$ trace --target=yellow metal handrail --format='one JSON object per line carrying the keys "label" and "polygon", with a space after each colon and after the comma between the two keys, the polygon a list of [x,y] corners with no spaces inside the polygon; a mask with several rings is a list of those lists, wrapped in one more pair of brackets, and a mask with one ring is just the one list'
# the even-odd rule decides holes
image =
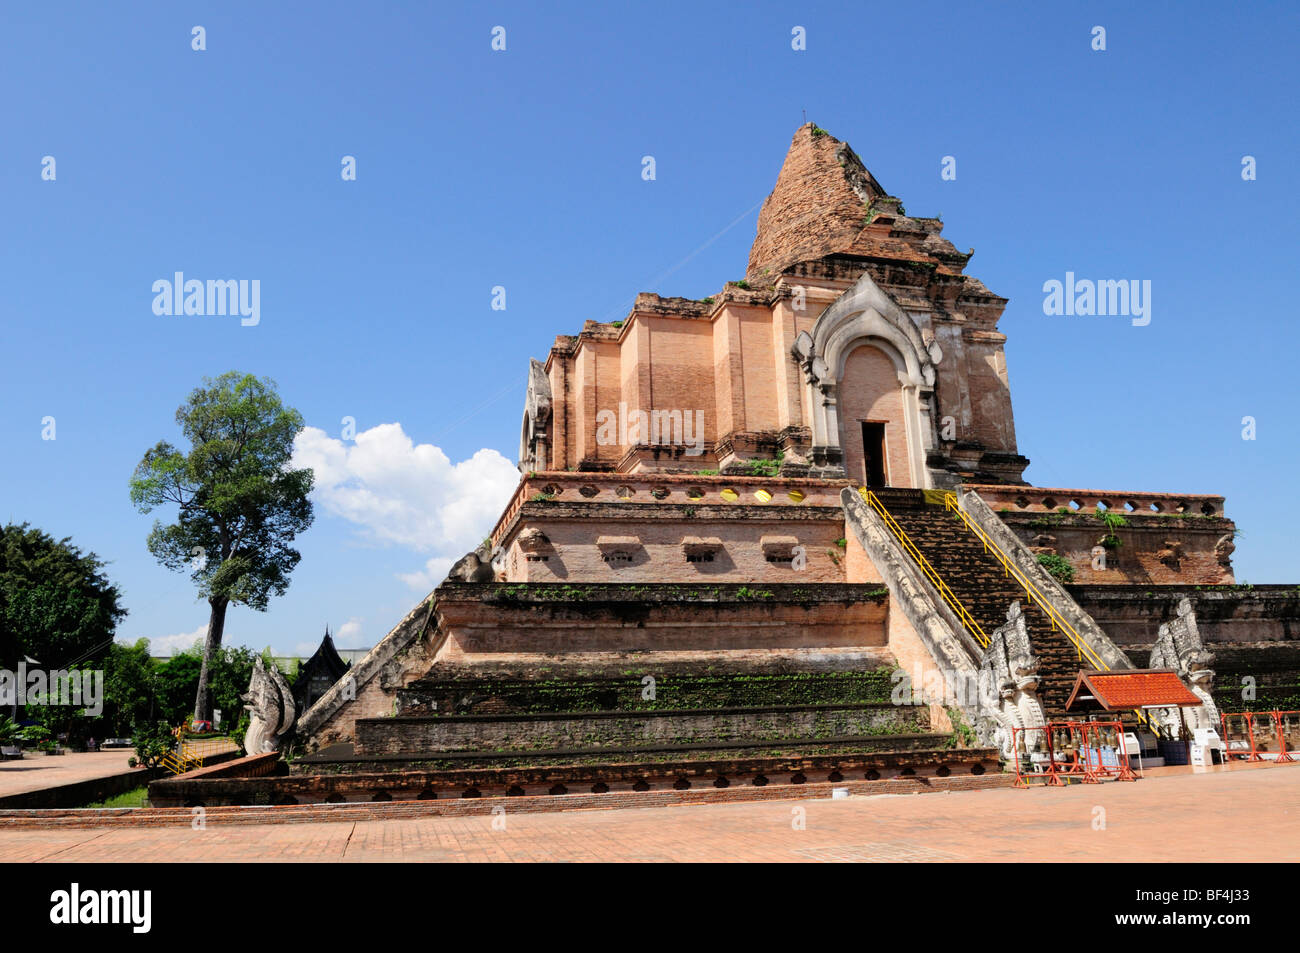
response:
{"label": "yellow metal handrail", "polygon": [[990,642],[989,637],[916,546],[872,491],[860,487],[859,492],[865,501],[880,517],[908,554],[922,570],[934,585],[942,597],[963,624],[983,646],[987,647]]}
{"label": "yellow metal handrail", "polygon": [[1054,630],[1059,627],[1073,643],[1080,659],[1087,655],[1089,662],[1099,669],[1107,667],[1084,643],[1082,637],[988,535],[983,529],[973,522],[961,508],[955,494],[949,493],[944,498],[945,508],[957,514],[965,525],[982,543],[986,553],[990,553],[1002,565],[1004,572],[1018,583],[1024,590],[1029,601],[1037,605],[1048,617]]}
{"label": "yellow metal handrail", "polygon": [[[991,553],[1004,568],[1004,572],[1021,586],[1030,602],[1034,603],[1047,615],[1053,630],[1060,629],[1073,644],[1081,660],[1085,658],[1095,669],[1108,671],[1112,668],[1087,645],[1077,631],[1019,568],[988,535],[983,529],[976,524],[960,506],[956,493],[947,493],[944,498],[945,508],[956,513],[969,531],[981,541],[987,553]],[[1139,719],[1145,723],[1149,721],[1141,710],[1135,710]]]}
{"label": "yellow metal handrail", "polygon": [[181,774],[202,766],[205,758],[229,750],[232,744],[228,738],[210,739],[194,742],[187,742],[182,734],[177,740],[177,748],[163,756],[161,763],[175,774]]}

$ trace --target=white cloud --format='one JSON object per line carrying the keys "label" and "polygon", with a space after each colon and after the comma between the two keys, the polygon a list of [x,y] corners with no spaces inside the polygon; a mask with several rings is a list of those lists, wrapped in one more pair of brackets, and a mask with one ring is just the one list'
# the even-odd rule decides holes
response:
{"label": "white cloud", "polygon": [[339,628],[337,632],[333,634],[334,640],[336,645],[348,642],[360,636],[362,631],[361,620],[356,617],[352,617]]}
{"label": "white cloud", "polygon": [[[447,557],[439,556],[428,559],[424,569],[415,572],[398,574],[400,579],[413,588],[423,591],[427,591],[433,588],[446,577],[451,567],[459,557]],[[465,551],[474,547],[470,545]]]}
{"label": "white cloud", "polygon": [[481,449],[468,459],[454,465],[436,445],[414,443],[398,422],[377,426],[357,434],[354,442],[339,441],[314,426],[305,428],[296,438],[292,465],[314,469],[316,480],[313,496],[326,512],[355,523],[370,540],[404,546],[431,554],[423,570],[399,576],[411,586],[426,589],[442,579],[455,560],[477,546],[490,531],[520,479],[516,467],[495,450]]}
{"label": "white cloud", "polygon": [[197,629],[189,633],[182,633],[158,637],[149,637],[150,655],[161,657],[171,656],[194,647],[197,643],[200,648],[207,634],[208,624],[204,623]]}

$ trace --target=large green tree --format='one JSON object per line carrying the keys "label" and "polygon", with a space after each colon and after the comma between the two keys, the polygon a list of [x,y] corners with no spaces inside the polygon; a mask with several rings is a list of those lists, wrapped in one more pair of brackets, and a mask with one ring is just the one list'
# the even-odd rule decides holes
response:
{"label": "large green tree", "polygon": [[138,727],[155,723],[158,719],[158,705],[156,697],[154,663],[149,653],[148,639],[139,639],[132,646],[114,642],[104,663],[104,708],[100,730],[104,737],[130,737]]}
{"label": "large green tree", "polygon": [[210,720],[212,707],[209,684],[213,656],[221,646],[227,607],[234,602],[265,612],[271,595],[282,595],[301,556],[291,545],[296,535],[310,527],[314,512],[308,496],[313,484],[313,471],[289,466],[294,438],[302,430],[303,418],[296,410],[283,405],[272,380],[232,371],[204,382],[177,411],[175,418],[191,448],[183,453],[164,440],[145,453],[130,483],[131,500],[143,514],[161,506],[177,506],[175,523],[156,521],[147,541],[150,552],[168,569],[189,572],[201,595],[210,605],[210,618],[194,708],[195,719]]}
{"label": "large green tree", "polygon": [[26,654],[51,670],[103,654],[112,643],[115,627],[128,614],[120,604],[121,592],[103,573],[104,563],[93,553],[84,553],[67,539],[58,540],[25,524],[0,526],[0,667],[14,668]]}

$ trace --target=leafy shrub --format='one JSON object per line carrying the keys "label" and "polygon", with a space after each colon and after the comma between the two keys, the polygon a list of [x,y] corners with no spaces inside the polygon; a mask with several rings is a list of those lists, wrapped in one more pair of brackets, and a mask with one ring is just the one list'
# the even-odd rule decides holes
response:
{"label": "leafy shrub", "polygon": [[133,738],[133,744],[138,762],[147,768],[152,768],[160,765],[164,756],[173,750],[175,743],[171,730],[166,722],[158,722],[151,726],[147,726],[137,731]]}
{"label": "leafy shrub", "polygon": [[1045,553],[1037,556],[1038,562],[1045,567],[1050,574],[1063,584],[1073,583],[1075,576],[1075,570],[1071,563],[1061,555]]}

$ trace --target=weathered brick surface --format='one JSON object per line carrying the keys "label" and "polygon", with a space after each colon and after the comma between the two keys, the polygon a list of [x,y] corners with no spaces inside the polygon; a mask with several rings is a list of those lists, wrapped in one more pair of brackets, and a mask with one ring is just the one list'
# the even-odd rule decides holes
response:
{"label": "weathered brick surface", "polygon": [[661,744],[703,743],[741,738],[755,738],[755,744],[798,738],[826,738],[924,730],[928,727],[915,709],[887,704],[869,705],[770,706],[761,708],[664,710],[660,711],[407,716],[357,721],[357,754],[429,753],[446,751],[517,750],[574,747],[622,747]]}
{"label": "weathered brick surface", "polygon": [[[547,668],[522,671],[508,664],[490,671],[479,665],[468,669],[440,663],[399,694],[399,713],[421,709],[442,714],[528,714],[549,712],[634,711],[747,708],[782,706],[889,703],[893,685],[892,664],[872,669],[859,659],[842,660],[836,657],[811,660],[811,665],[794,667],[775,656],[742,666],[728,667],[724,672],[710,662],[657,666],[653,671],[631,658],[602,669]],[[649,691],[646,675],[653,679],[653,692]]]}
{"label": "weathered brick surface", "polygon": [[561,667],[635,651],[641,664],[653,664],[692,653],[712,653],[718,661],[742,662],[746,657],[815,650],[884,648],[885,595],[872,586],[839,584],[767,584],[750,587],[732,583],[611,586],[550,584],[443,585],[438,591],[437,612],[439,629],[445,638],[438,662],[471,664],[477,659],[492,661],[507,656]]}
{"label": "weathered brick surface", "polygon": [[819,134],[812,123],[796,131],[773,190],[764,203],[759,216],[757,234],[750,253],[747,277],[757,281],[765,276],[780,274],[789,265],[849,249],[866,225],[870,203],[887,194],[848,146],[828,134]]}

